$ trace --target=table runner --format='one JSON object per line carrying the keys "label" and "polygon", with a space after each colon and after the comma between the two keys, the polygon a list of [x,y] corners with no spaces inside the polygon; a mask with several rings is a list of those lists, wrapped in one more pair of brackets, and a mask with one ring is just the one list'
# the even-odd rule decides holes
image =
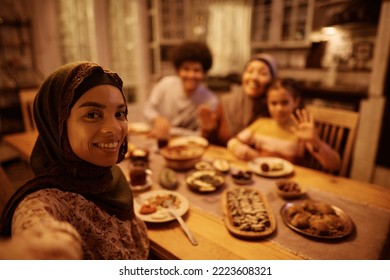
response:
{"label": "table runner", "polygon": [[[358,202],[345,198],[307,186],[307,198],[325,202],[338,207],[344,211],[353,220],[355,227],[354,232],[349,236],[340,240],[314,240],[297,233],[285,225],[280,214],[280,210],[287,201],[283,199],[276,193],[275,186],[275,180],[254,175],[254,183],[249,186],[239,186],[245,188],[255,188],[263,193],[269,204],[273,212],[276,219],[277,227],[276,232],[266,239],[283,248],[296,254],[308,259],[324,260],[328,259],[353,260],[362,259],[371,260],[384,258],[384,253],[389,258],[388,246],[390,227],[390,212],[389,210]],[[185,177],[195,170],[191,170],[184,172],[176,172],[180,183],[177,191],[187,197],[190,202],[191,207],[196,207],[214,216],[223,220],[223,215],[221,199],[222,193],[225,189],[238,186],[233,181],[229,173],[225,177],[225,183],[224,187],[214,193],[204,194],[195,193],[188,188],[185,182]],[[159,188],[158,181],[159,172],[165,167],[165,161],[162,156],[157,153],[151,153],[150,158],[150,167],[153,172],[154,189]],[[150,149],[150,142],[147,144]]]}

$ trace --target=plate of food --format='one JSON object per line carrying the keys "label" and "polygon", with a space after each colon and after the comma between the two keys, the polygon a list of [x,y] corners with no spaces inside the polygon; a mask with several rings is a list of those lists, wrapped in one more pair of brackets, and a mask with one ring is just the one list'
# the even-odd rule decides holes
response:
{"label": "plate of food", "polygon": [[286,176],[290,174],[295,170],[293,164],[288,161],[281,158],[275,157],[259,157],[250,162],[249,162],[248,166],[250,170],[259,175],[267,177],[281,177]]}
{"label": "plate of food", "polygon": [[219,172],[223,173],[227,173],[230,169],[230,164],[227,160],[223,159],[214,159],[212,163],[213,168]]}
{"label": "plate of food", "polygon": [[189,188],[194,191],[202,193],[208,193],[216,191],[223,185],[225,181],[223,177],[217,171],[211,170],[204,170],[202,171],[196,171],[191,174],[186,178],[186,182]]}
{"label": "plate of food", "polygon": [[262,193],[256,189],[250,188],[235,187],[225,191],[222,197],[222,204],[225,224],[228,230],[235,236],[247,238],[258,238],[267,236],[273,233],[276,228],[276,221],[272,211]]}
{"label": "plate of food", "polygon": [[212,163],[209,162],[204,160],[200,160],[202,161],[197,162],[194,167],[195,167],[195,169],[199,171],[208,170],[213,170],[213,168]]}
{"label": "plate of food", "polygon": [[305,188],[295,181],[289,180],[280,180],[275,183],[276,187],[276,192],[282,197],[286,199],[293,199],[301,197],[306,194],[306,188]]}
{"label": "plate of food", "polygon": [[181,216],[187,212],[189,208],[189,202],[187,198],[181,194],[177,192],[166,190],[155,190],[151,191],[137,195],[134,200],[134,210],[136,215],[145,222],[158,223],[171,221],[176,219],[167,210],[169,204],[176,208],[177,213]]}
{"label": "plate of food", "polygon": [[354,228],[353,220],[341,209],[333,205],[324,202],[312,200],[304,200],[297,202],[287,202],[281,209],[281,215],[284,223],[293,230],[303,235],[323,239],[337,239],[342,238],[352,233]]}
{"label": "plate of food", "polygon": [[203,147],[207,147],[209,144],[208,140],[205,138],[198,136],[192,135],[187,136],[175,137],[169,140],[168,146],[174,146],[193,145],[198,145]]}

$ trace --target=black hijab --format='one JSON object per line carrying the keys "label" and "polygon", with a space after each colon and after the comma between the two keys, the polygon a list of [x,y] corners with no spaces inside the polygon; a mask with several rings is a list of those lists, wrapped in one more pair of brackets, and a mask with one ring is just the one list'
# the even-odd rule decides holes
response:
{"label": "black hijab", "polygon": [[[55,188],[65,191],[74,192],[82,195],[109,213],[123,220],[127,220],[134,216],[132,194],[124,175],[117,166],[109,167],[100,167],[82,160],[74,154],[69,144],[66,127],[66,122],[70,114],[70,110],[77,100],[88,90],[95,86],[103,84],[109,84],[119,88],[126,102],[122,89],[123,83],[118,75],[92,62],[75,62],[60,67],[45,80],[38,91],[34,104],[34,117],[39,134],[30,159],[30,163],[36,177],[18,189],[5,206],[1,217],[0,234],[4,236],[10,236],[12,220],[15,209],[20,201],[27,195],[41,189],[50,188]],[[118,162],[122,161],[127,151],[127,138],[120,148]]]}

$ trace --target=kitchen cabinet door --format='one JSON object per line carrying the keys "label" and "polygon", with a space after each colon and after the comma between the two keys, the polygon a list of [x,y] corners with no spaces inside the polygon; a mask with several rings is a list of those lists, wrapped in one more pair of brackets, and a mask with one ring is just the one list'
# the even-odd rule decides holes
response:
{"label": "kitchen cabinet door", "polygon": [[170,59],[170,50],[188,38],[188,20],[189,6],[190,2],[187,0],[148,0],[146,6],[148,14],[149,32],[149,52],[151,59],[151,63],[150,67],[152,76],[154,80],[157,80],[163,76],[174,72]]}
{"label": "kitchen cabinet door", "polygon": [[314,0],[253,0],[252,23],[252,32],[251,34],[252,48],[266,48],[305,47],[309,46],[309,40],[308,36],[311,32],[312,26],[314,7]]}

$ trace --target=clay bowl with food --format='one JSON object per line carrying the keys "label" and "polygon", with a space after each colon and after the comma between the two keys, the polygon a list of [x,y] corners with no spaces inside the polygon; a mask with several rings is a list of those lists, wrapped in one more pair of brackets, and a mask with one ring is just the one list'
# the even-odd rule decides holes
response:
{"label": "clay bowl with food", "polygon": [[200,146],[194,145],[178,145],[180,146],[166,147],[161,149],[160,153],[164,158],[166,162],[166,166],[175,170],[179,171],[184,170],[188,170],[194,168],[195,164],[201,160],[203,155],[205,151],[205,148]]}
{"label": "clay bowl with food", "polygon": [[244,185],[251,184],[253,183],[252,172],[247,170],[242,170],[238,169],[232,171],[231,176],[234,182],[239,185]]}
{"label": "clay bowl with food", "polygon": [[299,198],[305,195],[306,193],[306,189],[296,182],[291,180],[281,180],[276,182],[276,191],[279,195],[285,199],[294,199]]}

